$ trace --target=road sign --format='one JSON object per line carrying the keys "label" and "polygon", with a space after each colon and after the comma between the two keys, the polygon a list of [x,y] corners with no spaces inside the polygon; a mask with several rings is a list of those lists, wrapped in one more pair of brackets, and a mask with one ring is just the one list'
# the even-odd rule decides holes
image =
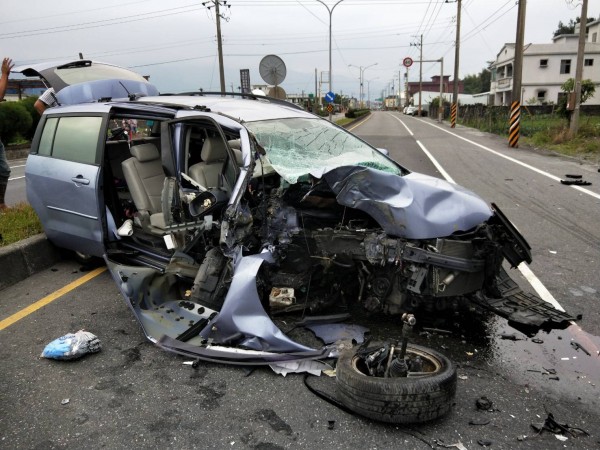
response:
{"label": "road sign", "polygon": [[326,108],[329,113],[332,113],[334,109],[334,106],[330,103],[329,103]]}
{"label": "road sign", "polygon": [[335,94],[334,93],[330,91],[325,96],[325,100],[330,103],[332,103],[333,102],[335,98]]}
{"label": "road sign", "polygon": [[403,65],[408,68],[408,67],[412,66],[413,62],[412,58],[408,57],[405,57],[403,60]]}

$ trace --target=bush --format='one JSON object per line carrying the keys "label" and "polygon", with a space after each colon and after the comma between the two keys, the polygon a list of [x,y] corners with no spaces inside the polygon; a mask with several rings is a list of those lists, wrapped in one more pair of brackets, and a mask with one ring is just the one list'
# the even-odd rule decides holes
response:
{"label": "bush", "polygon": [[38,97],[36,96],[29,96],[31,97],[26,97],[18,102],[19,104],[23,105],[30,115],[32,119],[32,123],[28,131],[22,136],[29,140],[33,139],[37,126],[40,120],[40,114],[35,110],[34,105]]}
{"label": "bush", "polygon": [[0,105],[0,135],[2,138],[4,143],[9,143],[15,139],[18,135],[25,136],[32,126],[33,121],[32,117],[26,108],[19,102],[2,102]]}
{"label": "bush", "polygon": [[370,109],[349,109],[345,114],[346,119],[347,118],[357,118],[369,113],[370,113]]}

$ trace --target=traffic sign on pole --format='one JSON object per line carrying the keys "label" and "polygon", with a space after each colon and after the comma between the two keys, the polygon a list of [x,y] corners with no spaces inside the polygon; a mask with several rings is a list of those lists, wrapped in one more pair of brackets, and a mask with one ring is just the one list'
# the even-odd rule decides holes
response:
{"label": "traffic sign on pole", "polygon": [[409,57],[405,57],[403,60],[403,65],[408,68],[412,66],[413,62],[412,58]]}
{"label": "traffic sign on pole", "polygon": [[330,103],[334,102],[335,96],[335,94],[334,93],[330,91],[325,96],[325,100]]}

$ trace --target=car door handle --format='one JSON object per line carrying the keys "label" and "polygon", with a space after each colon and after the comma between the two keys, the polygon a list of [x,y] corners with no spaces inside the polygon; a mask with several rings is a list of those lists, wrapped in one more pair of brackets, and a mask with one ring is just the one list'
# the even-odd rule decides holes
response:
{"label": "car door handle", "polygon": [[90,180],[85,178],[81,175],[77,175],[79,176],[73,177],[71,179],[72,181],[78,184],[88,185],[90,184]]}

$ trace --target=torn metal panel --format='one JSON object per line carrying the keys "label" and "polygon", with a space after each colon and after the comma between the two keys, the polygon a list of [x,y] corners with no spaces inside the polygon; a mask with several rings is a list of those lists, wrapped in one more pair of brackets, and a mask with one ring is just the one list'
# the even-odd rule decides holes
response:
{"label": "torn metal panel", "polygon": [[272,260],[270,252],[242,257],[236,266],[233,279],[221,310],[217,317],[213,319],[201,334],[204,339],[212,339],[216,342],[230,341],[232,336],[239,336],[238,345],[256,350],[288,352],[309,351],[313,350],[294,341],[287,337],[271,320],[261,304],[256,287],[256,277],[261,264],[266,260]]}
{"label": "torn metal panel", "polygon": [[545,326],[555,328],[567,325],[569,321],[577,320],[577,318],[556,309],[551,305],[534,294],[522,291],[519,287],[509,276],[502,267],[497,278],[498,282],[497,284],[501,294],[501,298],[489,298],[482,294],[473,296],[472,300],[476,303],[513,322],[529,327],[533,327],[540,328]]}
{"label": "torn metal panel", "polygon": [[157,343],[158,346],[166,350],[189,357],[196,358],[207,361],[229,364],[242,365],[263,365],[276,363],[284,361],[292,362],[290,361],[315,360],[325,357],[331,350],[327,348],[317,350],[298,352],[273,352],[249,350],[211,344],[207,342],[204,346],[193,345],[179,341],[168,336],[163,336]]}
{"label": "torn metal panel", "polygon": [[334,169],[322,175],[337,196],[337,201],[342,205],[362,210],[374,218],[388,235],[403,237],[411,239],[425,239],[451,235],[456,232],[469,230],[490,218],[493,212],[484,201],[473,193],[459,186],[440,179],[416,173],[400,176],[375,169],[355,166],[347,166]]}

